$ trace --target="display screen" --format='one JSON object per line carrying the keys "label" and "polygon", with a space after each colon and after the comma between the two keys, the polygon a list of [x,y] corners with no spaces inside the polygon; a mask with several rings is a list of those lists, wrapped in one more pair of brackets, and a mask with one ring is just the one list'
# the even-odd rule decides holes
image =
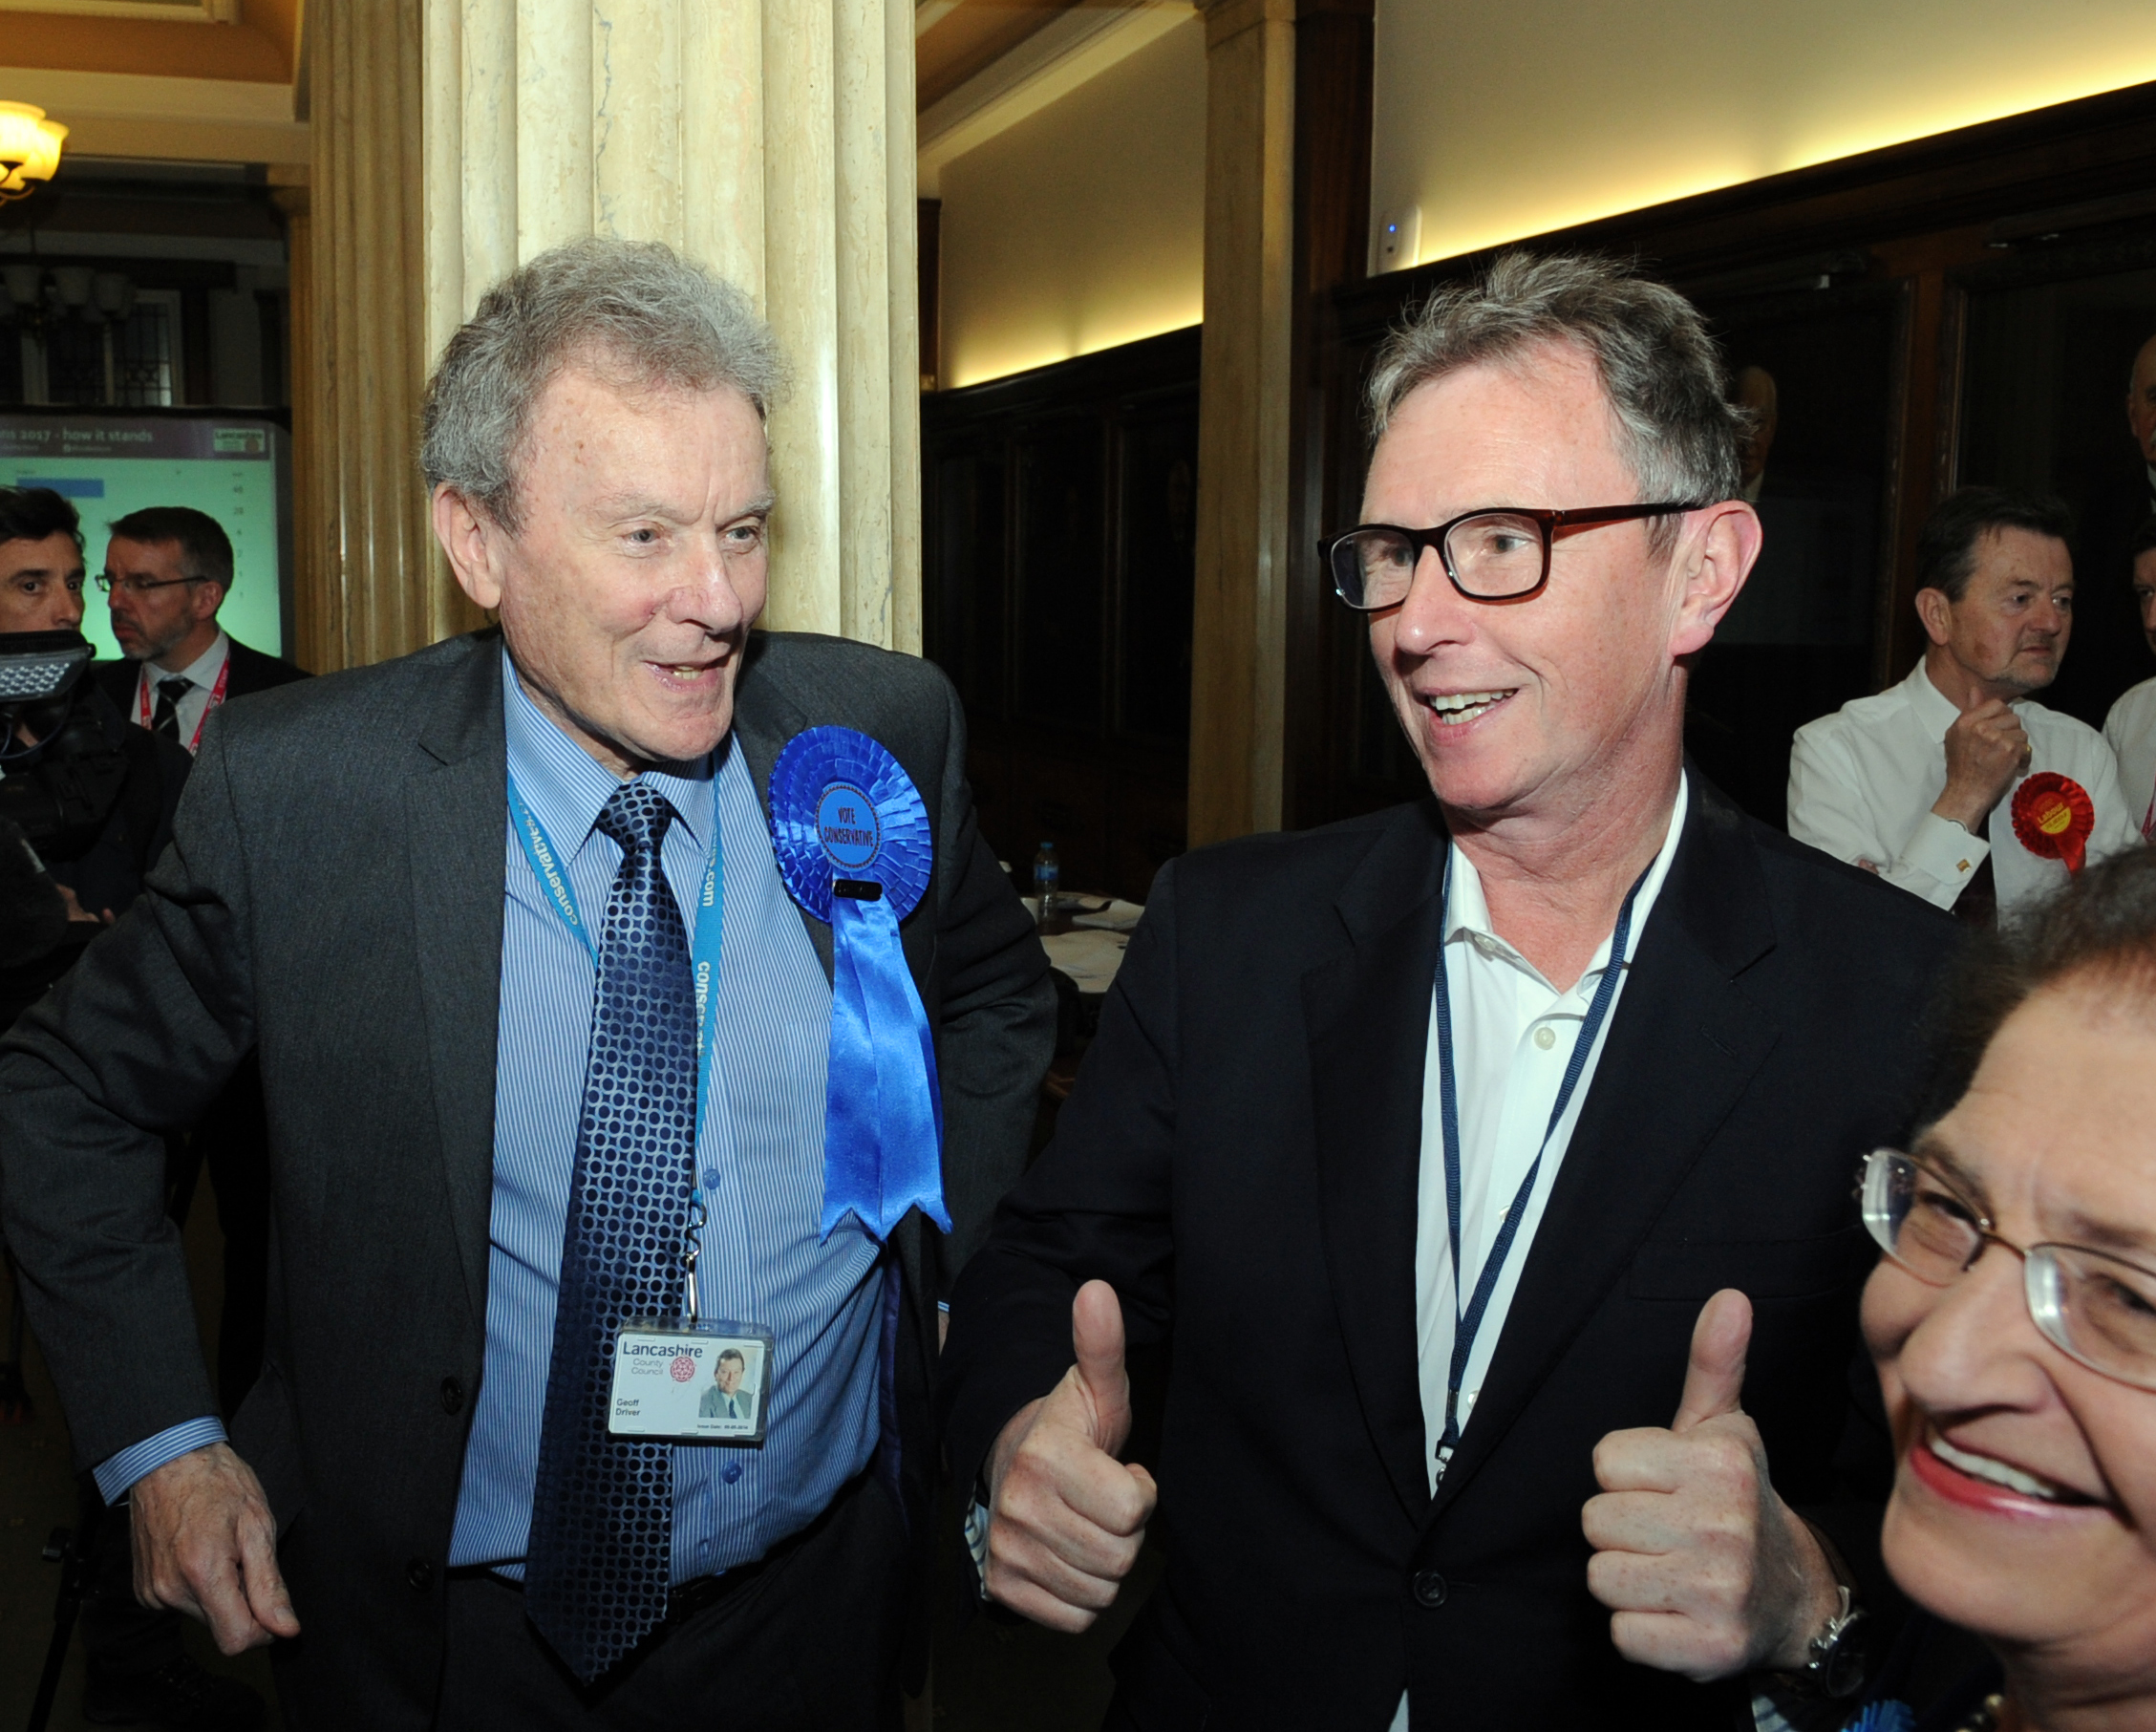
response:
{"label": "display screen", "polygon": [[[133,417],[88,412],[32,413],[0,412],[0,485],[52,488],[69,499],[80,514],[87,570],[92,579],[102,570],[110,523],[147,506],[188,505],[219,521],[234,546],[234,580],[218,616],[231,637],[272,655],[287,653],[284,568],[284,429],[273,421],[239,414],[181,417]],[[86,585],[83,631],[101,658],[118,656],[104,598],[93,583]]]}

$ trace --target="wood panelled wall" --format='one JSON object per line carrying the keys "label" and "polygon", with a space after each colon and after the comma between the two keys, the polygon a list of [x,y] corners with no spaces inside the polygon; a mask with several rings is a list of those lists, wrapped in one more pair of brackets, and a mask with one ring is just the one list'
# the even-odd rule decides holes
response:
{"label": "wood panelled wall", "polygon": [[[2089,428],[2061,431],[2049,460],[1971,450],[2013,435],[1997,423],[2012,408],[1972,361],[1972,329],[1988,329],[1993,376],[2042,334],[2019,335],[2017,291],[2062,295],[2049,330],[2072,324],[2074,298],[2112,308],[2121,332],[2137,328],[2156,265],[2156,86],[2141,86],[1616,217],[1520,243],[1539,250],[1587,249],[1630,258],[1689,293],[1709,314],[1737,366],[1754,350],[1781,378],[1785,439],[1803,399],[1846,398],[1805,438],[1840,441],[1843,469],[1876,476],[1870,499],[1851,499],[1842,519],[1872,588],[1856,625],[1799,652],[1718,644],[1703,656],[1694,679],[1692,744],[1702,764],[1758,814],[1779,823],[1789,732],[1804,720],[1906,674],[1922,644],[1912,607],[1915,537],[1932,506],[1953,486],[1972,480],[2050,483],[2090,511],[2103,504],[2081,464],[2124,462],[2124,360],[2105,351],[2059,359],[2103,375],[2066,383],[2086,401]],[[1289,641],[1287,823],[1298,828],[1420,795],[1423,784],[1380,696],[1361,621],[1332,601],[1313,547],[1295,564]],[[1313,292],[1308,310],[1315,402],[1296,440],[1297,481],[1322,532],[1356,522],[1367,452],[1361,396],[1372,355],[1388,326],[1435,289],[1488,263],[1484,253]],[[2083,609],[2067,673],[2100,665],[2100,609]],[[2095,599],[2103,575],[2093,528],[2079,548],[2084,596]]]}
{"label": "wood panelled wall", "polygon": [[958,685],[971,732],[970,770],[984,834],[1023,881],[1040,841],[1057,843],[1067,888],[1143,899],[1160,866],[1185,846],[1200,333],[1189,329],[1006,379],[923,398],[924,605],[926,651]]}

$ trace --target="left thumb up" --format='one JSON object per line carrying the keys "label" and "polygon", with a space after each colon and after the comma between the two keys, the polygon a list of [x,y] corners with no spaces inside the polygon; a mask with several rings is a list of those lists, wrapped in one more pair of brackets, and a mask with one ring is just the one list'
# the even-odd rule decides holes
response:
{"label": "left thumb up", "polygon": [[1739,1412],[1753,1318],[1748,1296],[1734,1288],[1715,1293],[1699,1314],[1691,1341],[1687,1374],[1679,1405],[1670,1429],[1680,1435],[1710,1420]]}

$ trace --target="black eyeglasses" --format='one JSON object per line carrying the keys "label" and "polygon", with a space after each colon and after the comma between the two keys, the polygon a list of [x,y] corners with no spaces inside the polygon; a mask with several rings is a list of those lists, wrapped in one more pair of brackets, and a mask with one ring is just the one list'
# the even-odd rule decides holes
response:
{"label": "black eyeglasses", "polygon": [[2039,1333],[2069,1357],[2100,1374],[2137,1387],[2156,1390],[2156,1273],[2106,1252],[2064,1244],[2018,1246],[2001,1236],[1981,1209],[1931,1169],[1898,1150],[1878,1149],[1866,1158],[1861,1191],[1865,1224],[1891,1261],[1929,1285],[1946,1287],[1957,1282],[1996,1245],[2022,1258],[2025,1303]]}
{"label": "black eyeglasses", "polygon": [[1404,601],[1423,551],[1435,547],[1452,587],[1467,599],[1493,601],[1521,599],[1537,593],[1548,580],[1551,541],[1556,530],[1685,513],[1703,506],[1686,502],[1661,502],[1560,510],[1510,507],[1477,510],[1427,530],[1386,524],[1364,524],[1319,544],[1337,593],[1346,604],[1360,610],[1380,610]]}
{"label": "black eyeglasses", "polygon": [[212,581],[204,577],[191,576],[169,580],[146,580],[136,578],[116,578],[108,573],[100,573],[94,580],[98,589],[109,596],[117,587],[132,595],[139,595],[156,589]]}

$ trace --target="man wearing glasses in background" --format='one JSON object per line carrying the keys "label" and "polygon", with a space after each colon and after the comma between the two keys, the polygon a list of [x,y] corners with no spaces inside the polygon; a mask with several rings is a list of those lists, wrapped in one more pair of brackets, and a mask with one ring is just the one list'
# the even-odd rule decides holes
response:
{"label": "man wearing glasses in background", "polygon": [[219,625],[217,615],[233,583],[234,557],[224,529],[208,514],[184,505],[139,509],[112,524],[104,569],[96,582],[109,598],[111,627],[125,660],[96,670],[106,693],[130,719],[198,752],[207,712],[226,701],[307,677],[305,670],[235,641]]}
{"label": "man wearing glasses in background", "polygon": [[[1082,1630],[1114,1599],[1158,1503],[1174,1534],[1163,1578],[1118,1652],[1113,1727],[1710,1725],[1807,1719],[1857,1685],[1889,1452],[1882,1433],[1850,1452],[1882,1477],[1851,1486],[1836,1469],[1852,1411],[1857,1296],[1874,1256],[1851,1194],[1860,1154],[1899,1131],[1920,1006],[1953,933],[1945,917],[1749,820],[1683,763],[1688,668],[1738,594],[1761,541],[1740,492],[1738,411],[1699,316],[1680,296],[1599,260],[1514,256],[1430,301],[1377,356],[1370,398],[1377,437],[1358,527],[1324,549],[1341,600],[1370,614],[1373,655],[1435,798],[1301,836],[1249,838],[1163,868],[1058,1130],[957,1286],[941,1391],[951,1468],[977,1494],[968,1530],[988,1595],[1055,1629]],[[1116,1460],[1129,1427],[1125,1338],[1173,1348],[1158,1471]],[[1298,1367],[1296,1401],[1272,1400],[1279,1363]]]}

